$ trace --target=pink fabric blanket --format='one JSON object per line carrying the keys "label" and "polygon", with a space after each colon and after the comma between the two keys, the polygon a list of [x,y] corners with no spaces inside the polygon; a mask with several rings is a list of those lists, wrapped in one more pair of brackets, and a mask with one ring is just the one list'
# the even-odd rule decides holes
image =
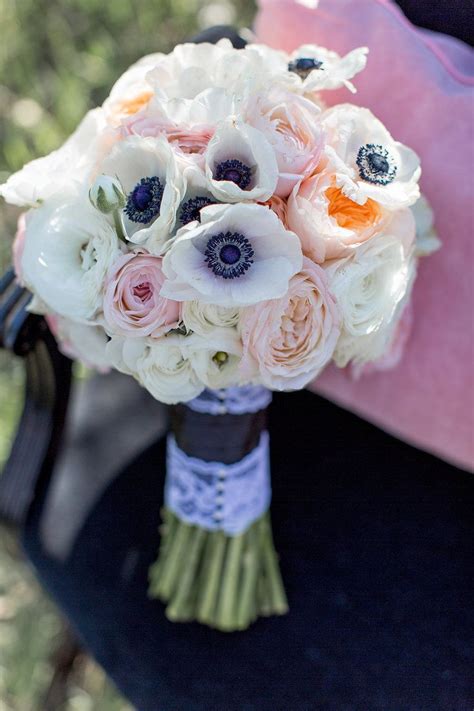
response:
{"label": "pink fabric blanket", "polygon": [[324,98],[330,105],[346,100],[369,107],[386,125],[395,137],[415,149],[421,158],[423,171],[421,187],[434,209],[436,226],[443,248],[421,264],[414,294],[414,328],[401,362],[391,371],[365,375],[355,382],[347,370],[329,369],[311,388],[404,440],[465,468],[474,467],[474,388],[473,207],[474,161],[473,138],[473,54],[467,46],[455,39],[414,28],[390,0],[322,0],[314,10],[308,7],[311,3],[293,0],[261,0],[256,23],[258,41],[286,50],[292,50],[304,43],[320,44],[343,54],[358,46],[369,46],[368,68],[353,80],[359,91],[354,97],[345,90],[325,93]]}

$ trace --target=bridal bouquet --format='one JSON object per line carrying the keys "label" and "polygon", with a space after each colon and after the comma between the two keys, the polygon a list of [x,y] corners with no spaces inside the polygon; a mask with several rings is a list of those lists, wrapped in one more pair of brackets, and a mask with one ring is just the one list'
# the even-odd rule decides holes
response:
{"label": "bridal bouquet", "polygon": [[[167,602],[172,619],[197,619],[223,629],[243,628],[258,615],[287,610],[269,525],[268,443],[263,425],[254,419],[268,403],[268,390],[288,391],[303,388],[332,362],[358,376],[367,369],[390,367],[398,361],[410,327],[410,298],[419,258],[437,248],[429,208],[419,192],[420,164],[415,152],[395,140],[370,110],[346,103],[326,108],[326,92],[343,87],[355,92],[351,79],[366,65],[367,48],[356,49],[344,57],[318,46],[304,45],[291,55],[256,44],[237,51],[225,39],[216,44],[180,44],[170,55],[156,54],[142,58],[119,79],[102,107],[90,111],[75,132],[57,152],[26,165],[0,188],[6,201],[29,208],[20,221],[13,252],[18,278],[33,292],[32,310],[46,315],[65,352],[100,369],[115,368],[136,378],[157,400],[177,405],[175,433],[169,439],[165,521],[160,558],[151,574],[151,592]],[[225,451],[201,453],[199,435],[190,435],[189,413],[203,417],[245,418],[256,437],[250,446],[229,458]]]}

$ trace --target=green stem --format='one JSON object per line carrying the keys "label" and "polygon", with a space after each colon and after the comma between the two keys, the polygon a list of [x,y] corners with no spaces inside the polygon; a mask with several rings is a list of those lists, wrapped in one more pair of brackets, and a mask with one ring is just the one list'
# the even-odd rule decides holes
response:
{"label": "green stem", "polygon": [[237,622],[237,601],[239,589],[239,583],[241,568],[241,561],[244,538],[244,534],[229,538],[228,550],[222,577],[222,583],[219,598],[219,603],[217,613],[217,625],[219,629],[226,630],[235,630]]}
{"label": "green stem", "polygon": [[118,238],[124,242],[127,242],[121,214],[121,211],[117,210],[113,210],[112,214],[115,228]]}
{"label": "green stem", "polygon": [[175,621],[185,621],[193,618],[193,612],[192,599],[195,595],[197,591],[193,589],[196,579],[196,573],[204,540],[208,533],[204,529],[197,527],[193,533],[189,548],[186,552],[183,561],[183,571],[175,594],[167,608],[166,613],[169,619]]}
{"label": "green stem", "polygon": [[264,532],[262,548],[262,556],[263,564],[270,591],[271,599],[271,613],[281,615],[288,612],[288,604],[282,580],[276,553],[273,542],[269,514],[266,513],[263,520],[264,526]]}
{"label": "green stem", "polygon": [[222,530],[208,535],[207,548],[210,563],[207,581],[205,581],[200,602],[197,613],[197,620],[203,623],[213,626],[219,588],[222,572],[227,540],[225,535]]}

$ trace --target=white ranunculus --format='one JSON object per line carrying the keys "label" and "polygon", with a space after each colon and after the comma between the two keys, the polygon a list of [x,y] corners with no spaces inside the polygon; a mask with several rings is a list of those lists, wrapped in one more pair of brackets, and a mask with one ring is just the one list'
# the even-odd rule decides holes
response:
{"label": "white ranunculus", "polygon": [[229,118],[218,125],[205,153],[206,171],[210,190],[218,200],[230,203],[251,200],[265,201],[273,195],[277,185],[279,173],[275,152],[263,133],[234,116]]}
{"label": "white ranunculus", "polygon": [[104,215],[92,207],[87,196],[67,195],[55,197],[27,215],[25,243],[22,258],[22,275],[27,286],[54,312],[77,321],[87,321],[93,318],[101,305],[103,285],[107,271],[121,253],[120,244],[115,232]]}
{"label": "white ranunculus", "polygon": [[153,96],[153,88],[147,80],[147,73],[166,56],[161,53],[155,53],[143,57],[126,70],[113,85],[109,96],[103,104],[104,112],[108,122],[113,126],[119,125],[121,120],[134,114],[145,106]]}
{"label": "white ranunculus", "polygon": [[246,117],[249,123],[262,132],[274,150],[279,171],[278,183],[275,191],[277,196],[286,198],[298,182],[312,173],[320,160],[324,139],[320,120],[321,111],[317,105],[304,97],[277,86],[271,86],[267,91],[259,95],[247,111]]}
{"label": "white ranunculus", "polygon": [[441,248],[442,244],[436,232],[434,225],[434,215],[432,209],[424,195],[423,194],[411,208],[416,224],[416,243],[415,250],[416,256],[421,257],[429,256],[436,251]]}
{"label": "white ranunculus", "polygon": [[420,196],[418,183],[421,172],[418,156],[409,148],[393,139],[383,124],[367,109],[348,104],[341,104],[323,113],[322,123],[327,133],[327,144],[325,150],[327,158],[327,169],[335,174],[336,183],[351,200],[363,204],[369,197],[390,209],[412,206]]}
{"label": "white ranunculus", "polygon": [[97,163],[109,148],[114,139],[111,133],[105,130],[105,121],[102,109],[98,108],[88,112],[75,131],[60,148],[46,156],[29,162],[20,170],[12,175],[0,188],[0,193],[8,203],[20,206],[36,206],[54,195],[88,179],[93,172]]}
{"label": "white ranunculus", "polygon": [[344,367],[350,362],[360,364],[376,360],[382,356],[390,341],[393,331],[412,285],[416,271],[413,246],[414,226],[410,212],[406,211],[402,216],[396,216],[385,233],[378,235],[357,247],[347,257],[327,262],[325,268],[331,291],[334,295],[342,314],[343,321],[341,334],[334,355],[334,361],[340,367]]}
{"label": "white ranunculus", "polygon": [[48,324],[59,342],[61,351],[70,358],[79,360],[89,367],[105,373],[112,366],[106,352],[106,347],[109,339],[101,325],[79,323],[63,317],[53,315],[48,318]]}
{"label": "white ranunculus", "polygon": [[155,138],[140,138],[136,136],[131,136],[116,144],[101,166],[101,173],[117,177],[121,184],[126,197],[126,204],[122,214],[126,233],[131,242],[145,246],[152,253],[158,255],[164,250],[168,237],[174,226],[178,207],[183,197],[184,187],[182,177],[173,151],[167,140],[162,136]]}
{"label": "white ranunculus", "polygon": [[107,346],[107,356],[115,368],[124,373],[131,375],[158,400],[167,404],[175,404],[179,402],[186,402],[198,396],[204,390],[204,385],[198,378],[186,353],[185,345],[187,338],[177,335],[169,335],[158,339],[145,338],[127,339],[117,336],[113,336]]}
{"label": "white ranunculus", "polygon": [[180,230],[163,260],[163,270],[167,278],[161,290],[162,296],[181,301],[197,300],[228,307],[253,304],[263,300],[281,297],[286,293],[290,278],[301,269],[302,255],[299,239],[294,233],[286,230],[274,212],[266,207],[254,204],[239,203],[234,205],[212,205],[201,210],[201,224],[191,223]]}
{"label": "white ranunculus", "polygon": [[184,346],[195,371],[199,378],[208,388],[217,389],[240,385],[241,379],[239,372],[239,367],[242,355],[242,343],[235,329],[216,328],[205,337],[193,335],[186,338]]}
{"label": "white ranunculus", "polygon": [[299,78],[298,87],[306,94],[324,90],[338,89],[344,86],[352,92],[356,91],[354,86],[349,80],[362,71],[366,67],[368,47],[361,47],[353,50],[346,55],[342,57],[335,52],[316,45],[309,44],[301,46],[290,55],[289,68]]}
{"label": "white ranunculus", "polygon": [[215,44],[205,43],[188,43],[177,45],[171,53],[162,59],[157,64],[147,75],[147,79],[158,97],[173,99],[192,99],[206,90],[212,88],[231,90],[234,95],[241,96],[253,89],[257,91],[264,86],[270,76],[263,69],[257,54],[246,49],[236,51],[228,39],[223,39]]}
{"label": "white ranunculus", "polygon": [[182,311],[182,319],[186,329],[205,337],[210,335],[216,328],[224,328],[228,329],[235,328],[238,324],[240,312],[239,308],[228,308],[218,305],[205,303],[197,300],[183,302]]}

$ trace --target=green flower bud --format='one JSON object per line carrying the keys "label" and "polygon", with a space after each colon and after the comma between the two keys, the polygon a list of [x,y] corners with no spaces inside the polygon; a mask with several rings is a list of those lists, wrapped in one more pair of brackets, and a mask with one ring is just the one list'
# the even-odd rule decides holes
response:
{"label": "green flower bud", "polygon": [[93,184],[89,192],[89,198],[93,206],[104,214],[108,214],[116,210],[122,209],[125,205],[126,201],[126,197],[123,191],[119,180],[110,176],[104,175],[100,175]]}

